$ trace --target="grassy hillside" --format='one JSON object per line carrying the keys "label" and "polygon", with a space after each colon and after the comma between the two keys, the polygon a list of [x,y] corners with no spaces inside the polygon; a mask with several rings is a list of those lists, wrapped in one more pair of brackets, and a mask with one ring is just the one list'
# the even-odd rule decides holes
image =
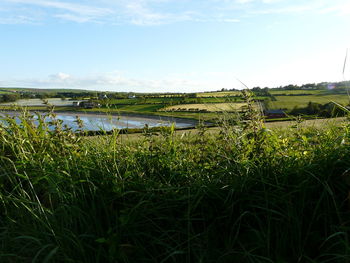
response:
{"label": "grassy hillside", "polygon": [[[73,98],[77,100],[92,100],[101,105],[101,108],[96,107],[92,109],[88,109],[73,107],[67,107],[73,102],[68,100],[63,103],[58,99],[61,105],[56,105],[56,110],[83,111],[94,111],[107,112],[115,114],[133,114],[158,115],[187,118],[217,122],[220,118],[212,112],[232,112],[236,110],[242,111],[241,107],[245,101],[241,91],[236,90],[232,91],[224,91],[177,94],[150,94],[87,92],[81,90],[44,89],[0,88],[0,92],[23,91],[34,92],[33,94],[38,98],[49,96],[64,96],[61,98]],[[266,88],[262,89],[257,87],[250,90],[255,101],[259,101],[259,105],[265,106],[268,110],[283,109],[287,114],[296,116],[301,115],[325,117],[336,116],[331,106],[326,104],[332,102],[341,103],[344,107],[350,103],[346,84],[338,84],[329,87],[335,87],[328,89],[325,85],[313,86],[310,84],[312,88],[300,87],[293,87],[293,89],[270,89]],[[4,98],[3,103],[0,104],[0,109],[8,109],[7,105],[13,105],[13,100]],[[312,106],[314,110],[307,109],[309,102],[320,104]],[[28,93],[16,94],[26,98],[31,94]],[[38,109],[36,101],[36,107],[30,105],[28,109],[34,110]],[[43,104],[41,110],[45,110],[46,106]],[[22,101],[17,98],[17,104]],[[49,98],[49,102],[55,99]]]}
{"label": "grassy hillside", "polygon": [[348,105],[350,102],[348,95],[344,94],[337,95],[331,94],[333,95],[327,95],[319,94],[321,95],[299,96],[275,96],[276,100],[277,101],[273,101],[269,102],[269,107],[273,109],[284,109],[291,110],[295,107],[306,107],[309,102],[314,102],[322,104],[325,104],[333,101],[344,105]]}
{"label": "grassy hillside", "polygon": [[269,92],[273,95],[299,95],[304,94],[315,95],[322,94],[326,93],[325,90],[291,90],[280,90],[270,89]]}
{"label": "grassy hillside", "polygon": [[18,92],[22,92],[41,93],[47,93],[66,92],[78,93],[83,92],[92,92],[91,90],[73,89],[55,89],[35,88],[31,88],[13,87],[0,87],[0,91],[7,93]]}
{"label": "grassy hillside", "polygon": [[197,96],[200,97],[225,97],[236,96],[240,96],[241,94],[241,92],[239,91],[218,91],[216,92],[203,92],[197,93]]}
{"label": "grassy hillside", "polygon": [[238,111],[242,111],[245,106],[246,108],[246,103],[209,103],[205,104],[201,103],[203,104],[184,104],[166,107],[160,110],[165,111],[174,111],[178,110],[183,111],[188,111],[193,110],[200,111],[202,110],[210,112],[215,112],[220,111],[227,112],[234,111],[234,112]]}
{"label": "grassy hillside", "polygon": [[50,131],[39,117],[39,127],[35,127],[29,116],[22,117],[22,125],[17,124],[13,119],[7,119],[8,125],[0,127],[0,262],[251,262],[346,262],[350,255],[349,237],[350,231],[350,215],[348,195],[350,186],[350,123],[322,128],[302,128],[297,121],[293,127],[282,130],[268,130],[263,128],[256,113],[252,110],[246,113],[250,120],[237,126],[229,126],[229,120],[222,122],[219,133],[208,133],[201,127],[195,135],[175,136],[173,128],[164,128],[157,136],[145,130],[143,138],[136,141],[122,142],[117,132],[110,136],[87,139],[62,128],[59,122],[54,122],[56,129]]}
{"label": "grassy hillside", "polygon": [[4,90],[0,90],[0,95],[7,94],[12,93]]}

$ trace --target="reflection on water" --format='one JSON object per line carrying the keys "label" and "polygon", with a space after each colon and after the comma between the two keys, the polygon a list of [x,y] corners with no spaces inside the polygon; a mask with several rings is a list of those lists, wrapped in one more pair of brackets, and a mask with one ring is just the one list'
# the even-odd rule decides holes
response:
{"label": "reflection on water", "polygon": [[[80,119],[83,123],[83,129],[93,131],[103,130],[108,131],[116,128],[120,129],[125,128],[143,128],[146,124],[150,127],[169,126],[173,123],[175,123],[176,127],[181,128],[191,127],[195,125],[194,122],[185,120],[177,119],[171,119],[163,117],[156,117],[150,118],[130,116],[115,116],[80,114],[69,114],[64,113],[60,114],[56,114],[56,118],[62,121],[62,125],[65,125],[73,130],[79,129],[76,116],[78,115]],[[46,120],[48,122],[51,120],[47,117]],[[6,113],[10,115],[14,115],[14,113]],[[37,118],[36,116],[33,118]]]}
{"label": "reflection on water", "polygon": [[[93,116],[89,116],[83,115],[78,117],[82,120],[84,125],[84,129],[89,130],[107,130],[105,131],[111,130],[115,128],[143,128],[146,124],[150,127],[164,126],[168,126],[173,123],[168,120],[164,120],[152,118],[122,117],[115,117]],[[76,121],[76,117],[71,115],[57,115],[57,119],[63,120],[63,125],[66,125],[74,130],[78,129],[78,125]],[[193,126],[193,124],[176,121],[176,127],[188,127]]]}

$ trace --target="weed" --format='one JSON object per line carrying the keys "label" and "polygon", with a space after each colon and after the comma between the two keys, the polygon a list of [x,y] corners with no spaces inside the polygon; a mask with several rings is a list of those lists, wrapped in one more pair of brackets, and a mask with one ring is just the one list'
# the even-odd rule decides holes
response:
{"label": "weed", "polygon": [[[159,129],[157,137],[148,127],[144,128],[144,136],[135,142],[121,143],[118,139],[119,133],[115,130],[110,135],[87,139],[62,126],[55,118],[54,113],[32,115],[28,111],[17,117],[6,116],[0,130],[0,262],[250,262],[348,262],[350,255],[349,236],[350,230],[349,195],[350,133],[349,124],[322,129],[310,128],[287,129],[279,131],[265,129],[256,108],[250,107],[243,122],[238,119],[229,122],[221,121],[221,132],[217,134],[207,133],[204,127],[197,135],[177,137],[173,127]],[[252,103],[250,95],[246,93],[246,103]]]}

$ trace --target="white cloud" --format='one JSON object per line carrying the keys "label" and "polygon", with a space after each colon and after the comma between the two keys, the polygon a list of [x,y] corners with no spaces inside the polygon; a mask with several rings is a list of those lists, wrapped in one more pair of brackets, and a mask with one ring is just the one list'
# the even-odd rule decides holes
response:
{"label": "white cloud", "polygon": [[169,2],[168,0],[130,0],[125,3],[122,7],[130,23],[137,25],[147,26],[148,25],[156,25],[165,24],[184,21],[196,21],[200,15],[198,12],[193,11],[186,9],[180,11],[174,12],[176,11],[168,12],[161,9],[163,8],[152,8],[152,4],[156,3],[159,4],[165,4]]}
{"label": "white cloud", "polygon": [[313,11],[321,8],[324,6],[320,3],[310,2],[308,4],[294,5],[289,5],[282,7],[278,7],[266,9],[262,9],[258,10],[250,11],[250,13],[257,14],[282,14],[301,13],[307,12],[309,11]]}
{"label": "white cloud", "polygon": [[15,15],[17,16],[9,17],[0,17],[0,24],[8,24],[12,25],[19,24],[38,24],[38,20],[28,16],[22,15]]}
{"label": "white cloud", "polygon": [[320,10],[320,13],[336,13],[340,15],[349,15],[350,13],[350,3],[348,2],[342,2],[342,3],[330,6],[328,6]]}
{"label": "white cloud", "polygon": [[[239,18],[230,13],[219,18],[218,8],[209,1],[208,4],[202,5],[202,2],[193,1],[193,3],[185,1],[165,0],[120,0],[116,1],[108,0],[101,0],[97,1],[87,0],[83,4],[74,2],[71,0],[60,1],[56,0],[3,0],[0,3],[0,23],[6,24],[23,23],[30,22],[29,19],[26,20],[20,17],[32,17],[32,19],[44,22],[46,19],[51,18],[79,23],[83,23],[92,22],[96,23],[127,24],[131,24],[144,26],[166,24],[185,21],[202,22],[229,22],[227,23],[238,22]],[[219,6],[226,5],[225,0],[219,0]],[[1,10],[2,5],[7,7],[7,10]],[[249,2],[252,0],[238,0],[242,2]]]}
{"label": "white cloud", "polygon": [[216,20],[220,22],[233,23],[237,23],[241,21],[239,19],[227,18],[223,18],[225,19],[218,20]]}
{"label": "white cloud", "polygon": [[277,3],[282,1],[284,0],[263,0],[261,1],[265,4],[272,4]]}
{"label": "white cloud", "polygon": [[331,1],[323,0],[225,0],[196,0],[192,1],[186,0],[87,0],[76,2],[72,0],[1,0],[0,5],[0,23],[5,24],[14,24],[33,23],[33,20],[45,22],[45,19],[52,18],[79,23],[109,23],[117,25],[126,24],[132,24],[142,26],[157,25],[173,23],[185,21],[202,22],[222,22],[233,23],[255,16],[270,14],[299,14],[309,12],[321,14],[334,13],[345,15],[350,14],[350,2],[343,0],[335,0]]}
{"label": "white cloud", "polygon": [[65,73],[59,72],[61,73],[54,74],[49,76],[52,81],[66,81],[70,79],[71,79],[71,75]]}
{"label": "white cloud", "polygon": [[257,15],[263,14],[261,15],[269,14],[267,15],[274,14],[293,14],[312,13],[321,14],[332,13],[336,13],[341,15],[345,15],[350,14],[350,3],[347,1],[338,0],[330,1],[319,0],[299,1],[291,1],[285,0],[283,5],[278,3],[284,1],[282,0],[262,0],[262,3],[269,4],[269,8],[261,8],[248,10],[248,14],[249,13]]}
{"label": "white cloud", "polygon": [[13,3],[21,4],[34,5],[38,6],[51,8],[60,9],[68,11],[79,14],[82,14],[94,16],[100,16],[113,13],[113,11],[107,8],[94,7],[92,6],[77,4],[66,2],[51,1],[43,0],[4,0]]}
{"label": "white cloud", "polygon": [[75,15],[67,13],[63,14],[60,14],[54,15],[54,17],[69,21],[80,23],[83,23],[88,22],[92,20],[90,17]]}
{"label": "white cloud", "polygon": [[[14,4],[13,9],[6,12],[4,12],[11,20],[20,22],[24,23],[25,21],[21,20],[19,16],[13,16],[12,13],[24,12],[29,13],[32,15],[37,8],[43,8],[48,10],[55,10],[51,12],[47,11],[47,15],[48,14],[53,12],[52,16],[60,19],[72,21],[82,23],[82,22],[95,21],[99,19],[102,19],[113,14],[115,12],[109,8],[99,7],[87,5],[77,4],[69,2],[50,1],[44,0],[3,0],[9,4]],[[16,8],[18,6],[22,6],[25,5],[28,7],[25,9]],[[64,11],[68,13],[57,13],[56,12]]]}
{"label": "white cloud", "polygon": [[[236,79],[239,79],[249,87],[261,86],[259,87],[277,87],[281,85],[313,83],[325,81],[340,81],[343,79],[342,72],[342,64],[344,57],[343,50],[324,50],[322,57],[316,52],[307,57],[297,57],[294,59],[278,63],[272,68],[266,68],[254,67],[248,72],[240,68],[230,71],[219,71],[172,73],[157,77],[149,77],[139,78],[131,77],[128,72],[118,71],[80,76],[61,72],[50,75],[46,78],[14,79],[0,80],[0,86],[9,86],[43,88],[75,88],[92,90],[111,91],[158,92],[194,92],[219,90],[223,88],[228,89],[236,88],[241,90],[242,86]],[[347,71],[346,78],[348,78],[349,69]]]}
{"label": "white cloud", "polygon": [[240,4],[244,4],[253,2],[256,0],[236,0],[236,3]]}
{"label": "white cloud", "polygon": [[140,25],[150,25],[157,24],[161,23],[168,18],[168,15],[154,12],[144,6],[142,3],[138,2],[130,2],[125,6],[126,8],[126,13],[131,17],[131,21],[133,24]]}
{"label": "white cloud", "polygon": [[46,78],[14,79],[6,81],[4,80],[0,81],[1,86],[41,87],[44,88],[74,88],[95,90],[122,91],[151,92],[160,92],[164,91],[171,92],[183,92],[208,90],[212,85],[202,81],[198,81],[179,76],[175,77],[166,77],[159,79],[138,79],[124,76],[123,73],[117,71],[90,76],[75,76],[65,73],[58,73],[50,75]]}

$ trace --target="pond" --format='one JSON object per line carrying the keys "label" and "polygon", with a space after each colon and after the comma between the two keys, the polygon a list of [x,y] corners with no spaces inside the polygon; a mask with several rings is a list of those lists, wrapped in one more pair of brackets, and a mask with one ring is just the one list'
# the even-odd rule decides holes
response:
{"label": "pond", "polygon": [[[73,130],[79,129],[77,121],[77,115],[83,123],[83,129],[91,131],[98,131],[100,130],[109,131],[113,129],[132,128],[142,128],[146,126],[151,127],[169,126],[175,123],[176,128],[182,128],[193,127],[196,125],[196,121],[177,118],[173,118],[160,116],[128,116],[124,115],[118,116],[109,116],[105,114],[75,113],[57,113],[56,118],[62,120],[62,124],[67,126]],[[19,114],[15,112],[0,112],[0,117],[6,115],[15,116]],[[48,118],[45,120],[50,121],[50,119]]]}

